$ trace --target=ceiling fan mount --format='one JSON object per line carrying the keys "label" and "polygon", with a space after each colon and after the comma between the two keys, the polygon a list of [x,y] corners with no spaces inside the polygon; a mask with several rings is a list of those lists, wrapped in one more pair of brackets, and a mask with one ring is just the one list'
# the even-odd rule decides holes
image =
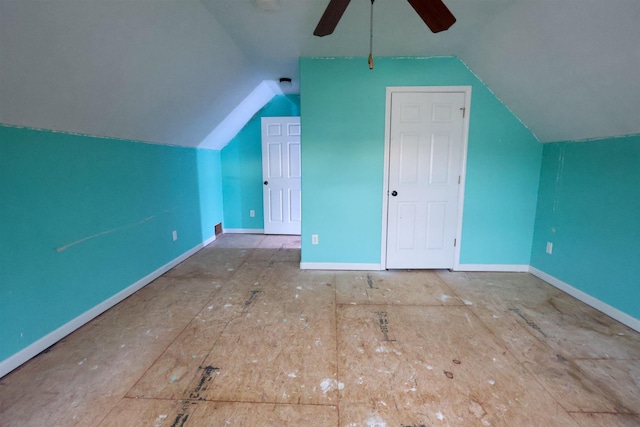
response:
{"label": "ceiling fan mount", "polygon": [[[457,20],[441,0],[407,0],[425,23],[433,33],[444,31],[451,27]],[[350,2],[350,0],[330,0],[330,1],[313,34],[320,37],[332,34]]]}

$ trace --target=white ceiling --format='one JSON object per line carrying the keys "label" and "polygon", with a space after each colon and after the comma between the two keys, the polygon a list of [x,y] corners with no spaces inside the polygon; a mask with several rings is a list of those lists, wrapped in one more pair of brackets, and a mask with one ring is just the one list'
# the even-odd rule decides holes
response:
{"label": "white ceiling", "polygon": [[[334,34],[320,39],[311,34],[329,0],[279,0],[279,12],[262,12],[249,0],[0,0],[0,123],[189,146],[220,147],[210,141],[227,117],[262,81],[290,75],[297,85],[299,56],[367,56],[369,45],[369,0],[352,0]],[[405,0],[375,0],[374,54],[378,56],[414,56],[455,55],[465,62],[532,131],[541,141],[578,140],[640,133],[640,0],[444,0],[459,21],[448,31],[433,35]]]}

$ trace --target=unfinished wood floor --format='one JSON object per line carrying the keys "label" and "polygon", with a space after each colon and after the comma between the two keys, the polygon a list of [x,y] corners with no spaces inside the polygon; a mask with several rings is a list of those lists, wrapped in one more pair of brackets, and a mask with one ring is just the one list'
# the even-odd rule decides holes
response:
{"label": "unfinished wood floor", "polygon": [[0,426],[349,426],[421,427],[426,426],[640,426],[640,335],[606,316],[528,274],[494,273],[453,273],[444,271],[360,272],[299,271],[298,238],[249,235],[226,235],[37,357],[0,380]]}

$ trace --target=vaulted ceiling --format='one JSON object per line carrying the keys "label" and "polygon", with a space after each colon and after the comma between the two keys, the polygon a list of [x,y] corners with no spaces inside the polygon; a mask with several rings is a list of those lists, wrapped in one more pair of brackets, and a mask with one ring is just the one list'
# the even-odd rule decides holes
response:
{"label": "vaulted ceiling", "polygon": [[[320,39],[311,34],[329,0],[0,0],[0,123],[176,145],[221,148],[251,114],[279,89],[269,82],[283,76],[292,77],[297,90],[299,56],[368,56],[370,0],[352,0],[334,34]],[[444,0],[458,20],[450,30],[433,35],[405,0],[375,0],[374,56],[459,56],[543,142],[640,134],[640,0]],[[267,12],[256,5],[263,4],[278,10]]]}

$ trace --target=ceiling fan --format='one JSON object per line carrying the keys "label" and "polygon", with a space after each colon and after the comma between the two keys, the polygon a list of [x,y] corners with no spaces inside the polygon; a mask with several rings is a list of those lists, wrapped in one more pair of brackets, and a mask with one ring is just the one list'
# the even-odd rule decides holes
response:
{"label": "ceiling fan", "polygon": [[[444,3],[440,0],[407,0],[434,34],[449,29],[456,21],[456,19]],[[320,37],[332,34],[351,0],[330,0],[330,1],[313,34]]]}

